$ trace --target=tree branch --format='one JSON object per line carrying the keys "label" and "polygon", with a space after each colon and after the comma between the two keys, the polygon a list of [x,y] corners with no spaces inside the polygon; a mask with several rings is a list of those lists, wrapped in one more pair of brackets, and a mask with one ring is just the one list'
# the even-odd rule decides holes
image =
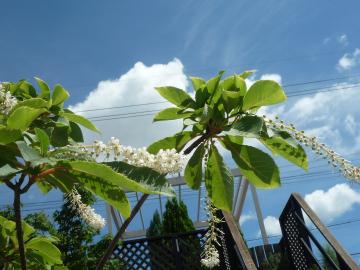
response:
{"label": "tree branch", "polygon": [[96,268],[96,270],[102,270],[105,265],[107,261],[110,257],[118,242],[128,226],[139,210],[147,198],[148,198],[149,194],[143,194],[142,196],[135,206],[132,210],[130,216],[126,219],[113,239],[102,258],[101,259]]}

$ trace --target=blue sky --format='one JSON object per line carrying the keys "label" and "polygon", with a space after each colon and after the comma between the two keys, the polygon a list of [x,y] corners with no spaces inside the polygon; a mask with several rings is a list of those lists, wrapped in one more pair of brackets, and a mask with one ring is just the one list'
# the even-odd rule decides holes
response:
{"label": "blue sky", "polygon": [[[266,74],[281,81],[282,85],[333,78],[344,78],[326,82],[284,88],[290,96],[302,90],[329,87],[347,89],[325,93],[290,98],[285,106],[272,107],[266,113],[277,114],[320,138],[356,164],[359,164],[360,143],[358,102],[360,87],[356,85],[360,78],[360,44],[358,12],[360,5],[358,1],[269,1],[58,1],[34,0],[30,1],[1,1],[0,6],[0,81],[15,81],[23,78],[31,80],[35,76],[39,76],[51,84],[62,83],[72,94],[69,104],[76,109],[99,108],[161,100],[151,88],[156,85],[169,83],[184,87],[189,86],[185,76],[194,75],[208,78],[224,68],[229,74],[247,69],[257,69],[255,80]],[[302,182],[285,184],[281,189],[258,191],[265,217],[271,216],[278,217],[291,192],[299,192],[304,196],[318,190],[326,192],[337,184],[349,183],[346,179],[336,174],[323,162],[317,161],[311,155],[312,165],[310,171],[314,176],[298,176],[304,173],[283,161],[279,161],[284,179],[290,176]],[[96,122],[103,131],[102,139],[106,141],[112,136],[118,136],[126,145],[145,146],[155,139],[174,133],[178,124],[151,124],[151,116]],[[329,224],[357,218],[360,210],[359,193],[354,193],[350,208],[339,214],[330,211],[324,218]],[[350,236],[359,223],[352,224],[331,229],[350,252],[358,252],[359,240]],[[250,218],[242,224],[246,238],[256,238],[258,231],[250,199],[244,211]],[[86,115],[91,117],[100,115],[158,109],[162,106],[153,106],[114,111],[104,111]],[[24,202],[51,201],[61,195],[54,193],[46,197],[38,196],[35,190],[24,198]],[[0,203],[4,204],[11,200],[2,187]],[[360,192],[358,184],[348,186],[355,192]],[[327,199],[342,200],[331,196],[330,190]],[[324,205],[316,205],[322,212]],[[88,96],[91,91],[96,98]],[[89,140],[95,136],[88,133]]]}

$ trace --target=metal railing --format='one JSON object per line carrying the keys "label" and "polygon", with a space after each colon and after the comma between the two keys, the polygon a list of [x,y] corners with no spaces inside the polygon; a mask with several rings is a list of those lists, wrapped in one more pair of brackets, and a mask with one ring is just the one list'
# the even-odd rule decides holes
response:
{"label": "metal railing", "polygon": [[[293,193],[289,199],[279,219],[283,236],[282,242],[284,251],[287,255],[292,268],[296,270],[319,269],[351,270],[360,269],[357,265],[330,232],[299,194]],[[308,218],[313,224],[336,254],[336,260],[329,255],[317,238],[307,226],[306,226],[303,214],[304,212]],[[322,260],[317,257],[314,248],[321,254]]]}

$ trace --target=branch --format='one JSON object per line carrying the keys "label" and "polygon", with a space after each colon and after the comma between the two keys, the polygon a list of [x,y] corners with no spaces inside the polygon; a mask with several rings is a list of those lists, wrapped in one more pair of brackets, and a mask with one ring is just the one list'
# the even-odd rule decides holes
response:
{"label": "branch", "polygon": [[207,132],[205,133],[190,145],[184,152],[185,155],[190,154],[192,151],[193,150],[204,141],[210,137],[210,134]]}
{"label": "branch", "polygon": [[10,189],[15,190],[16,186],[12,183],[11,184],[10,180],[4,180],[4,182]]}
{"label": "branch", "polygon": [[20,192],[21,194],[26,193],[35,182],[36,181],[33,181],[30,177],[28,183],[24,186],[25,187],[21,189]]}
{"label": "branch", "polygon": [[64,167],[54,167],[56,168],[52,168],[39,173],[40,174],[33,175],[30,177],[30,181],[34,182],[37,180],[35,179],[41,178],[54,173],[57,171],[62,170],[66,170],[66,168]]}

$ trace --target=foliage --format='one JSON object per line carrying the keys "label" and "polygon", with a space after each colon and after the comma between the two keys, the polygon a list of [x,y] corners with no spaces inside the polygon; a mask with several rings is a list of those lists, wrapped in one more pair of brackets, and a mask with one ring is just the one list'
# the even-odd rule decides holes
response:
{"label": "foliage", "polygon": [[[328,244],[324,246],[324,249],[326,253],[331,259],[335,264],[336,265],[339,267],[339,262],[336,253],[332,247]],[[322,254],[320,255],[322,256],[323,268],[325,270],[329,270],[333,269],[332,265],[328,262],[327,258]]]}
{"label": "foliage", "polygon": [[[58,247],[63,255],[63,263],[70,269],[87,269],[88,265],[88,256],[89,248],[93,240],[93,238],[98,232],[86,223],[82,219],[77,213],[76,209],[73,209],[71,203],[64,199],[64,203],[60,211],[56,211],[54,214],[54,219],[57,224],[57,236],[59,239]],[[78,191],[81,196],[82,202],[89,205],[93,204],[96,200],[94,196],[90,192],[85,189],[77,188]]]}
{"label": "foliage", "polygon": [[146,234],[147,237],[157,237],[162,235],[162,223],[160,215],[158,211],[159,210],[156,210],[151,221],[150,222],[149,228],[147,229]]}
{"label": "foliage", "polygon": [[258,140],[274,153],[281,156],[296,165],[307,170],[308,164],[305,152],[301,146],[295,142],[290,134],[275,127],[269,127],[265,122],[264,117],[257,115],[256,111],[261,107],[279,103],[286,101],[286,95],[279,84],[270,80],[258,80],[248,88],[244,80],[254,72],[247,71],[241,74],[228,77],[222,80],[223,72],[207,81],[197,77],[191,77],[195,94],[193,98],[184,90],[169,86],[155,88],[160,95],[176,106],[164,110],[155,115],[154,121],[161,121],[179,119],[183,119],[183,129],[172,137],[168,137],[154,143],[147,148],[149,152],[156,153],[162,148],[174,148],[187,154],[195,150],[186,167],[184,176],[187,183],[192,189],[198,189],[202,180],[204,178],[207,191],[215,206],[231,212],[233,193],[233,177],[218,149],[217,142],[230,152],[241,173],[255,186],[261,188],[274,188],[280,186],[280,175],[278,167],[270,155],[256,148],[243,143],[244,138],[254,138]]}
{"label": "foliage", "polygon": [[167,201],[163,215],[162,232],[164,235],[168,234],[179,233],[190,232],[196,229],[194,226],[191,219],[189,218],[186,205],[181,201],[179,202],[176,198],[172,198]]}
{"label": "foliage", "polygon": [[[25,222],[23,222],[25,247],[26,247],[27,262],[30,269],[47,269],[53,266],[62,266],[61,254],[60,251],[56,246],[58,239],[54,237],[34,236],[35,229]],[[20,268],[20,264],[18,246],[18,242],[16,236],[15,222],[0,216],[0,269],[16,269]]]}
{"label": "foliage", "polygon": [[43,212],[36,212],[34,213],[28,214],[23,220],[32,226],[33,226],[36,231],[37,234],[42,235],[51,235],[56,236],[57,232],[55,227],[49,220],[47,215]]}

